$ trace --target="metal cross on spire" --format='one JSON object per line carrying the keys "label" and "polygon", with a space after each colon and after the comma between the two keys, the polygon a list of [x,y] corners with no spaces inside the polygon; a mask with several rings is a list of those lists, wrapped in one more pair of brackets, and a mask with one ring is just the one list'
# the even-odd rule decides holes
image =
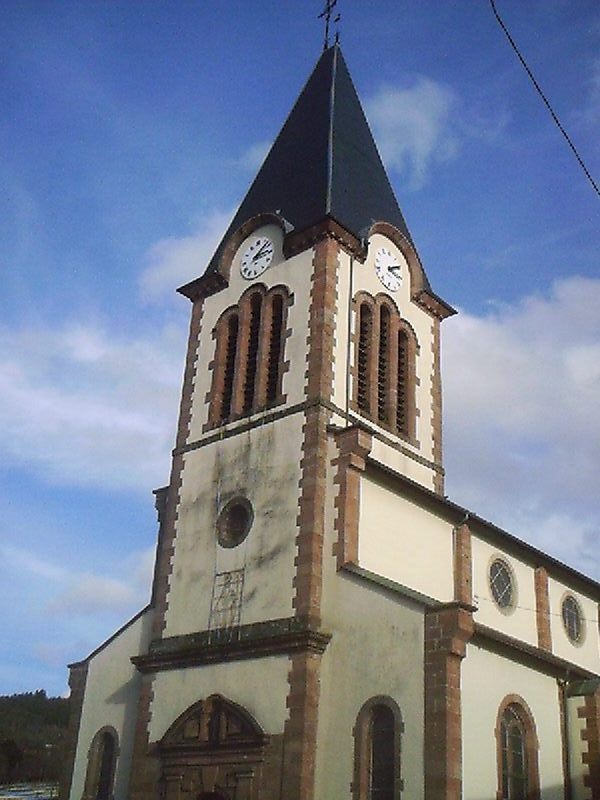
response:
{"label": "metal cross on spire", "polygon": [[[337,3],[337,0],[325,0],[325,7],[321,14],[317,17],[320,19],[325,19],[324,51],[329,48],[329,37],[330,23],[333,10]],[[338,13],[334,18],[333,22],[335,23],[339,22],[341,15]],[[340,35],[336,32],[335,38],[336,44]]]}

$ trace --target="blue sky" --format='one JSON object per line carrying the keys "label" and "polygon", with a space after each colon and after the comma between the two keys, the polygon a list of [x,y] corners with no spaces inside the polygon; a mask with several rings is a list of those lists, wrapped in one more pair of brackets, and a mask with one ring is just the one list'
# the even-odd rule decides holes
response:
{"label": "blue sky", "polygon": [[[321,51],[320,2],[310,0],[90,2],[5,0],[2,12],[2,66],[0,73],[0,268],[0,571],[3,596],[0,693],[44,688],[56,694],[66,691],[66,663],[82,657],[147,602],[156,528],[151,490],[168,481],[190,305],[173,290],[200,273]],[[600,203],[510,49],[485,0],[370,0],[369,4],[340,0],[342,48],[434,290],[462,312],[444,325],[445,451],[449,496],[596,579],[600,579],[600,506],[596,484],[600,463]],[[600,8],[590,0],[496,0],[498,8],[595,177],[600,179]]]}

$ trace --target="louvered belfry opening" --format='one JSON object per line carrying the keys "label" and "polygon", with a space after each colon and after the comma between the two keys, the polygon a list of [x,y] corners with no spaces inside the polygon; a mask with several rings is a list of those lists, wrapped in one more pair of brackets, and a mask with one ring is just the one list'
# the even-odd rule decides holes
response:
{"label": "louvered belfry opening", "polygon": [[215,359],[212,363],[212,384],[209,396],[209,415],[207,428],[211,428],[241,417],[246,416],[283,401],[282,384],[285,368],[284,357],[285,329],[287,308],[291,301],[288,290],[284,287],[276,287],[269,291],[261,284],[241,296],[239,303],[222,314],[213,330],[216,343]]}
{"label": "louvered belfry opening", "polygon": [[234,381],[234,375],[236,355],[239,324],[239,319],[236,312],[229,317],[227,323],[225,357],[223,389],[222,397],[220,419],[225,420],[229,418],[231,411],[232,398]]}
{"label": "louvered belfry opening", "polygon": [[361,414],[394,433],[410,440],[415,440],[416,413],[415,408],[417,341],[411,328],[401,317],[391,299],[383,294],[374,298],[366,292],[360,292],[354,302],[357,317],[356,321],[353,407]]}
{"label": "louvered belfry opening", "polygon": [[408,426],[408,415],[407,411],[408,399],[408,377],[409,345],[408,336],[404,330],[398,330],[398,353],[397,376],[397,394],[396,417],[396,427],[399,432],[404,435],[408,435],[409,431]]}
{"label": "louvered belfry opening", "polygon": [[281,361],[283,325],[283,298],[279,293],[272,296],[271,315],[271,323],[267,380],[267,389],[266,396],[267,404],[272,404],[277,398],[279,387],[280,369]]}
{"label": "louvered belfry opening", "polygon": [[250,413],[255,404],[255,396],[257,385],[257,368],[259,344],[259,339],[263,298],[258,292],[251,295],[250,302],[250,318],[248,348],[245,374],[243,412],[244,415]]}
{"label": "louvered belfry opening", "polygon": [[359,310],[359,331],[357,361],[357,402],[359,410],[368,413],[370,412],[370,364],[371,359],[372,321],[372,312],[370,307],[365,303],[361,303]]}
{"label": "louvered belfry opening", "polygon": [[383,305],[380,308],[378,354],[377,404],[377,408],[378,420],[384,424],[388,422],[389,379],[390,365],[389,361],[390,339],[390,312],[387,306]]}

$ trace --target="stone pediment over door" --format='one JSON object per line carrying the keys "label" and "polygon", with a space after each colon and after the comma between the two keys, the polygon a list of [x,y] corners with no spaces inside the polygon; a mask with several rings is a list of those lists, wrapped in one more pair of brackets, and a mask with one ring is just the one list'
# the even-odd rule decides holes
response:
{"label": "stone pediment over door", "polygon": [[214,695],[196,703],[184,712],[171,726],[159,744],[162,766],[163,800],[200,800],[204,797],[221,797],[225,800],[255,800],[259,795],[266,749],[270,740],[250,714],[240,706],[218,695]]}

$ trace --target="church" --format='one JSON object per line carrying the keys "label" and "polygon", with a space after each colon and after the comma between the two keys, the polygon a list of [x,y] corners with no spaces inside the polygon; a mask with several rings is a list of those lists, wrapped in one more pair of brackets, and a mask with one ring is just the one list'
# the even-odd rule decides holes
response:
{"label": "church", "polygon": [[169,485],[155,492],[159,534],[150,604],[88,656],[70,666],[71,708],[68,767],[62,787],[63,800],[550,800],[600,799],[600,585],[445,497],[442,443],[441,324],[456,311],[432,289],[385,171],[338,43],[325,48],[209,264],[198,265],[199,277],[179,289],[192,307],[176,440]]}

